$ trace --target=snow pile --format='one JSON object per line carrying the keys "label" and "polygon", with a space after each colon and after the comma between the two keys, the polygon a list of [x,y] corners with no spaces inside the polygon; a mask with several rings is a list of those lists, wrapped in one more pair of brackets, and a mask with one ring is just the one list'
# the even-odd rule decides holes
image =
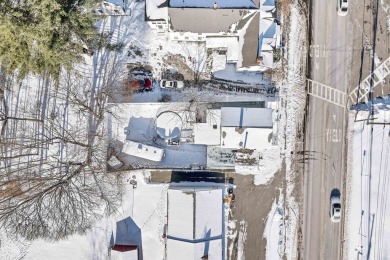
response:
{"label": "snow pile", "polygon": [[245,260],[244,251],[244,247],[246,240],[248,223],[243,220],[238,224],[240,224],[240,228],[238,237],[237,248],[237,260]]}
{"label": "snow pile", "polygon": [[252,174],[254,175],[254,185],[266,185],[273,178],[275,174],[280,168],[281,159],[280,156],[280,148],[277,146],[273,146],[263,150],[258,151],[258,150],[254,151],[253,158],[258,158],[258,163],[255,165],[242,165],[236,164],[235,169],[236,173],[245,175]]}
{"label": "snow pile", "polygon": [[[226,231],[226,236],[225,234],[226,240],[236,239],[235,238],[237,237],[237,233],[236,228],[237,220],[229,220],[228,222],[227,220]],[[227,248],[228,254],[227,253],[228,259],[232,259],[232,255],[234,247],[234,243],[230,243],[230,246]]]}
{"label": "snow pile", "polygon": [[266,260],[282,259],[284,247],[284,227],[283,218],[284,214],[283,205],[283,198],[281,193],[278,202],[274,201],[271,210],[268,215],[266,224],[263,236],[267,240],[266,251]]}
{"label": "snow pile", "polygon": [[[348,165],[349,171],[348,171],[345,219],[345,256],[349,259],[358,257],[360,259],[383,259],[389,255],[390,242],[390,201],[389,192],[390,172],[389,168],[390,148],[390,100],[387,99],[375,116],[374,123],[387,123],[387,125],[376,124],[374,125],[366,125],[367,121],[353,122],[354,116],[351,115],[350,120],[352,126],[352,130],[350,134],[350,155],[352,162]],[[358,119],[368,119],[368,112],[359,111]],[[371,126],[373,127],[372,136],[372,153],[371,150]],[[370,171],[370,164],[372,167]]]}

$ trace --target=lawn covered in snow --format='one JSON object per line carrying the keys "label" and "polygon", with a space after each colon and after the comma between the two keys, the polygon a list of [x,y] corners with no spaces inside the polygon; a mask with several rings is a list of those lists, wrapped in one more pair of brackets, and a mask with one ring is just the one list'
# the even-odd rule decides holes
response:
{"label": "lawn covered in snow", "polygon": [[[111,236],[115,235],[117,222],[130,217],[141,230],[143,255],[143,259],[160,259],[164,254],[164,239],[162,238],[166,221],[167,207],[167,196],[168,184],[148,184],[147,180],[150,173],[146,171],[135,171],[127,173],[124,177],[125,181],[125,190],[122,205],[113,216],[97,221],[92,228],[82,235],[74,235],[57,242],[45,241],[41,239],[35,240],[30,242],[5,233],[3,229],[0,233],[1,244],[0,249],[0,260],[22,259],[39,260],[64,260],[109,259],[108,255]],[[111,260],[122,259],[121,254],[111,254]],[[137,188],[133,189],[133,185],[128,182],[134,178],[137,182]]]}
{"label": "lawn covered in snow", "polygon": [[[389,256],[390,240],[390,198],[389,194],[390,180],[390,113],[389,100],[385,100],[383,104],[378,104],[374,123],[387,123],[381,124],[367,125],[367,121],[354,122],[354,114],[350,120],[351,125],[349,156],[349,170],[347,182],[347,192],[345,224],[345,259],[384,259]],[[368,112],[360,111],[357,118],[361,120],[368,118]]]}

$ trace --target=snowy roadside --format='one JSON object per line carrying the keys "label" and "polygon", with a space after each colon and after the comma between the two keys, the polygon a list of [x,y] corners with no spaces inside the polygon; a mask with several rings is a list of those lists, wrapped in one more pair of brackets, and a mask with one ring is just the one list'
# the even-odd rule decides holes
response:
{"label": "snowy roadside", "polygon": [[[264,236],[267,240],[266,259],[277,259],[283,256],[287,259],[296,259],[297,256],[299,203],[293,194],[295,187],[295,176],[296,172],[293,163],[293,153],[300,142],[301,134],[299,131],[304,115],[306,97],[305,90],[305,76],[301,71],[305,71],[307,47],[306,44],[306,19],[297,2],[291,4],[289,27],[289,31],[286,57],[287,61],[286,76],[285,80],[276,85],[280,90],[280,100],[279,104],[280,110],[279,129],[281,129],[279,135],[279,146],[285,155],[286,173],[286,178],[284,200],[279,198],[279,203],[272,208],[267,220],[267,225]],[[284,241],[277,238],[280,234],[284,234]],[[284,203],[283,207],[281,203]]]}
{"label": "snowy roadside", "polygon": [[[384,122],[388,125],[378,124],[373,125],[372,138],[372,154],[370,151],[370,139],[371,125],[367,125],[366,121],[354,122],[354,115],[350,114],[350,123],[351,127],[349,139],[350,140],[348,172],[347,179],[347,188],[345,217],[344,248],[344,259],[384,259],[384,257],[389,255],[390,242],[390,201],[388,196],[389,186],[389,178],[390,172],[389,168],[390,148],[390,126],[389,97],[381,104],[375,108],[378,108],[375,118],[376,123]],[[367,119],[369,113],[360,111],[358,119]],[[372,159],[371,177],[369,179],[370,173],[370,159]]]}

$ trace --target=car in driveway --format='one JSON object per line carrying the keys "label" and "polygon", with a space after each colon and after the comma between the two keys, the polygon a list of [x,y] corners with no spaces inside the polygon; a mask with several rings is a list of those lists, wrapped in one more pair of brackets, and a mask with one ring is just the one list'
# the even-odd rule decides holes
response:
{"label": "car in driveway", "polygon": [[348,0],[337,0],[338,2],[337,7],[338,15],[341,16],[346,16],[348,12]]}
{"label": "car in driveway", "polygon": [[160,87],[166,89],[182,89],[184,86],[184,82],[182,81],[173,81],[165,80],[161,80],[160,83]]}
{"label": "car in driveway", "polygon": [[147,91],[145,92],[153,91],[151,79],[147,78],[145,78],[143,79],[137,80],[131,79],[125,82],[123,86],[125,92],[129,94],[136,92],[134,93],[142,92]]}
{"label": "car in driveway", "polygon": [[332,222],[340,222],[341,216],[341,205],[340,196],[338,195],[334,195],[336,196],[332,196],[330,200],[330,217]]}

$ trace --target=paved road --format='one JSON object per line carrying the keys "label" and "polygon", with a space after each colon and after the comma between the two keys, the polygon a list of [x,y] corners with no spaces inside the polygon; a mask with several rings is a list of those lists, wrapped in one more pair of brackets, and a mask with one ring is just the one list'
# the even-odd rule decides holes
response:
{"label": "paved road", "polygon": [[[345,159],[345,135],[347,118],[345,109],[341,107],[314,97],[310,97],[306,135],[306,163],[305,172],[303,237],[304,246],[303,259],[341,259],[342,223],[332,223],[329,218],[330,196],[333,189],[339,189],[343,200],[343,190]],[[336,10],[336,0],[326,1],[312,0],[312,9],[311,71],[310,75],[312,80],[331,86],[341,91],[347,92],[350,80],[348,76],[350,72],[353,27],[349,16],[343,17],[338,16]]]}

